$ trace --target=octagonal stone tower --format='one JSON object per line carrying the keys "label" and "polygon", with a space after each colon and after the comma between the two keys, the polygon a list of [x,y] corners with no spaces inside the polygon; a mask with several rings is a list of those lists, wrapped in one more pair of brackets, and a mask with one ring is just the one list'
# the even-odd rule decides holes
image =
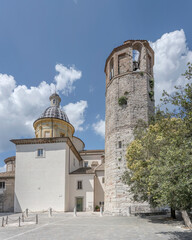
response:
{"label": "octagonal stone tower", "polygon": [[121,179],[122,175],[126,169],[126,161],[125,157],[127,146],[133,139],[133,130],[138,120],[141,119],[147,122],[154,113],[154,82],[153,75],[154,53],[148,42],[145,40],[129,40],[124,42],[124,44],[114,49],[106,60],[105,68],[106,80],[106,112],[105,147],[105,210],[116,214],[124,214],[132,203],[130,193],[128,193],[128,187],[122,183]]}

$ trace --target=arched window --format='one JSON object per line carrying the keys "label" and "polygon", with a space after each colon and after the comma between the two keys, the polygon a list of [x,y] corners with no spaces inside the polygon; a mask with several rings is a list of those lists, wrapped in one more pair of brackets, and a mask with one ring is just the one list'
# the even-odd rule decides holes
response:
{"label": "arched window", "polygon": [[124,73],[128,71],[128,63],[129,61],[128,54],[124,53],[122,55],[121,53],[118,57],[118,74],[120,74]]}
{"label": "arched window", "polygon": [[133,71],[137,71],[135,70],[139,69],[140,61],[140,52],[138,50],[134,49],[132,51],[132,55],[133,67]]}
{"label": "arched window", "polygon": [[113,57],[110,62],[110,81],[114,76],[114,64]]}
{"label": "arched window", "polygon": [[133,71],[138,71],[136,70],[140,69],[140,63],[141,59],[140,54],[141,56],[141,50],[143,45],[139,42],[136,42],[132,47],[132,57],[133,67]]}

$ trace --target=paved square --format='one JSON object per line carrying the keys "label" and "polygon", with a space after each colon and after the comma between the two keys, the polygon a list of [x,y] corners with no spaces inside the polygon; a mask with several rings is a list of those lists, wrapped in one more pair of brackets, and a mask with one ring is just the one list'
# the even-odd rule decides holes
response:
{"label": "paved square", "polygon": [[[0,240],[16,239],[27,240],[61,240],[65,239],[70,240],[94,240],[98,239],[107,240],[129,240],[175,240],[179,239],[184,240],[192,240],[192,232],[181,227],[181,222],[168,221],[162,220],[162,216],[150,217],[137,217],[133,216],[129,217],[123,217],[105,216],[101,217],[96,213],[92,214],[82,213],[78,213],[78,217],[74,217],[72,213],[53,213],[53,217],[48,217],[47,213],[38,215],[39,224],[35,224],[35,214],[30,214],[25,223],[21,223],[21,227],[18,227],[18,221],[14,222],[13,220],[19,218],[20,214],[9,215],[9,223],[4,227],[0,227]],[[164,220],[165,216],[163,216]]]}

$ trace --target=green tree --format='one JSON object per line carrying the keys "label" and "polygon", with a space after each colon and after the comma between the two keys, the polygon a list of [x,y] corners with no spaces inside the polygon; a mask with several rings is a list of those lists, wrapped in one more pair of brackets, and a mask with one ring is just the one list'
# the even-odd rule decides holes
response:
{"label": "green tree", "polygon": [[[123,177],[125,182],[130,185],[130,190],[135,201],[148,201],[154,206],[158,206],[169,205],[172,209],[181,210],[184,221],[187,226],[192,227],[191,223],[186,210],[190,209],[192,206],[192,123],[192,84],[188,83],[184,88],[176,87],[176,91],[172,96],[165,92],[162,100],[164,104],[170,103],[176,107],[174,111],[165,113],[159,110],[156,115],[155,121],[147,128],[139,126],[135,131],[135,140],[128,146],[127,153],[127,164],[129,169]],[[188,69],[184,75],[189,81],[192,77],[192,65],[188,63]]]}

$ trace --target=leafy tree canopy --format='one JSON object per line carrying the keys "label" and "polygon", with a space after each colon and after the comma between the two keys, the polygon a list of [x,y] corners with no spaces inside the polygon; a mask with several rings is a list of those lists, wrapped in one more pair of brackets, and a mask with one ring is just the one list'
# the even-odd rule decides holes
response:
{"label": "leafy tree canopy", "polygon": [[[154,206],[160,206],[169,205],[171,208],[181,210],[181,211],[189,209],[192,207],[192,128],[192,84],[188,83],[185,87],[175,87],[176,89],[175,93],[171,95],[164,91],[162,102],[165,104],[171,103],[176,108],[173,112],[157,110],[154,121],[146,129],[146,124],[140,121],[135,131],[135,140],[128,146],[126,158],[129,170],[124,174],[123,179],[130,187],[130,191],[133,195],[133,199],[136,201],[148,201]],[[188,69],[184,75],[189,81],[192,77],[192,64],[188,64]],[[190,220],[187,225],[191,226]]]}

